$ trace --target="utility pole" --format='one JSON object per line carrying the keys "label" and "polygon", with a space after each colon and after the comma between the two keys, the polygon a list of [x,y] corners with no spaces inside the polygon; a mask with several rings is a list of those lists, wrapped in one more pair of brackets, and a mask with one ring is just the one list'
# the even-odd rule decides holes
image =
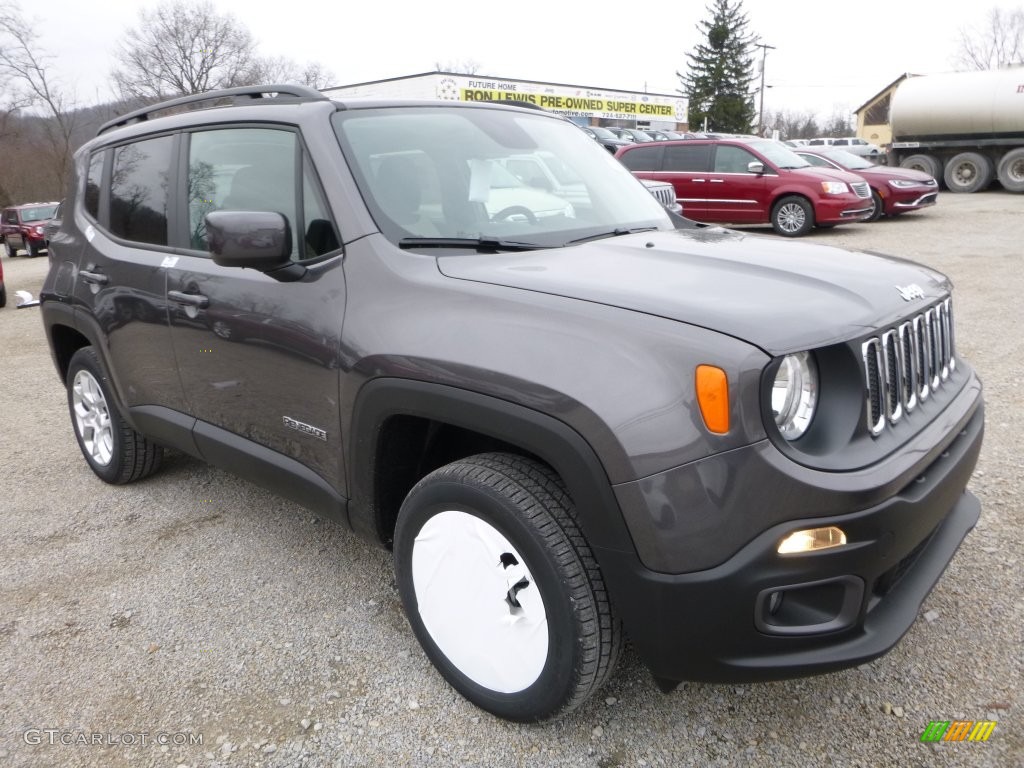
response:
{"label": "utility pole", "polygon": [[776,46],[772,46],[762,43],[756,43],[753,47],[760,47],[762,51],[761,73],[759,95],[759,108],[758,131],[761,136],[764,136],[763,126],[764,104],[765,76],[765,62],[768,49],[776,50]]}

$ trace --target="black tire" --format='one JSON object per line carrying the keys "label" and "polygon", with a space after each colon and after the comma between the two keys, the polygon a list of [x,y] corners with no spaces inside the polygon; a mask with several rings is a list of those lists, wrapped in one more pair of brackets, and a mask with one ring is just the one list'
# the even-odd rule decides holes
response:
{"label": "black tire", "polygon": [[972,152],[965,152],[956,155],[947,162],[943,177],[948,190],[955,193],[973,193],[987,188],[993,178],[993,170],[991,161],[983,155]]}
{"label": "black tire", "polygon": [[[500,717],[523,723],[556,718],[575,709],[602,686],[615,668],[622,645],[622,627],[614,615],[598,564],[574,517],[574,507],[558,476],[544,465],[516,455],[493,453],[477,455],[448,464],[423,478],[405,498],[396,525],[394,552],[397,585],[410,623],[425,652],[446,681],[477,706]],[[517,631],[527,631],[539,613],[547,628],[525,636],[534,653],[527,662]],[[483,678],[507,676],[514,679],[493,683]],[[463,534],[469,530],[485,532],[468,540]],[[506,654],[501,647],[510,642],[517,653]],[[512,629],[521,620],[525,629]]]}
{"label": "black tire", "polygon": [[24,245],[26,255],[30,258],[34,258],[38,256],[40,252],[39,245],[36,241],[30,240],[25,240]]}
{"label": "black tire", "polygon": [[796,237],[804,235],[811,231],[815,224],[813,206],[807,199],[796,195],[791,195],[782,198],[776,202],[772,209],[771,223],[776,233],[786,237]]}
{"label": "black tire", "polygon": [[1008,192],[1024,192],[1024,148],[1018,148],[1008,151],[1000,160],[998,166],[998,179],[1000,183]]}
{"label": "black tire", "polygon": [[884,213],[884,202],[876,190],[872,189],[871,194],[873,206],[872,210],[868,217],[863,221],[872,222],[877,221]]}
{"label": "black tire", "polygon": [[0,284],[0,308],[5,308],[7,301],[7,297],[6,288],[4,284]]}
{"label": "black tire", "polygon": [[162,462],[163,448],[149,441],[125,422],[112,395],[109,379],[93,347],[87,346],[78,350],[71,359],[66,380],[68,405],[75,435],[84,457],[95,474],[107,483],[124,484],[136,481],[153,474]]}
{"label": "black tire", "polygon": [[9,241],[5,238],[3,244],[6,257],[10,258],[14,258],[17,253],[17,249],[12,246]]}
{"label": "black tire", "polygon": [[916,154],[907,157],[900,162],[900,167],[919,170],[933,177],[938,181],[942,181],[942,164],[935,156],[927,154]]}

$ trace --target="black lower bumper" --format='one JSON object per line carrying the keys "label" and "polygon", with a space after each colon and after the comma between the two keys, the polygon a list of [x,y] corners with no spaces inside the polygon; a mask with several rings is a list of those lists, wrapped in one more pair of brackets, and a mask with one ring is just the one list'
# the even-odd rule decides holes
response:
{"label": "black lower bumper", "polygon": [[[978,458],[983,430],[983,409],[979,407],[951,444],[908,486],[879,505],[849,514],[789,521],[769,528],[716,568],[683,574],[661,574],[645,568],[633,554],[601,550],[600,557],[633,644],[664,689],[673,681],[746,682],[797,677],[843,669],[877,658],[893,647],[912,625],[923,602],[978,519],[981,505],[965,488]],[[846,533],[847,545],[808,554],[779,555],[778,543],[795,530],[836,525]]]}

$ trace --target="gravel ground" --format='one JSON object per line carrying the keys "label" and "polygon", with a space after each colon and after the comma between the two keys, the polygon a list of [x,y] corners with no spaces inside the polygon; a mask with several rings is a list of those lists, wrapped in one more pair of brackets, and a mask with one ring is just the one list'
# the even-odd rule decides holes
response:
{"label": "gravel ground", "polygon": [[[902,643],[886,657],[857,669],[809,679],[747,686],[685,685],[663,696],[631,652],[607,687],[582,709],[554,725],[529,727],[505,723],[473,708],[445,685],[420,651],[401,612],[388,553],[372,548],[309,512],[233,477],[180,455],[171,455],[157,477],[119,489],[96,480],[79,454],[36,310],[0,309],[0,409],[5,427],[0,449],[4,535],[0,542],[0,765],[9,766],[595,766],[1023,766],[1021,680],[1024,615],[1022,567],[1022,477],[1024,293],[1024,196],[992,191],[973,195],[942,194],[938,207],[902,218],[817,232],[811,240],[903,255],[946,271],[957,284],[958,350],[979,369],[987,388],[987,436],[973,488],[984,504],[981,522],[965,543]],[[988,743],[921,744],[918,737],[931,719],[999,720]],[[46,258],[4,260],[7,289],[39,290],[46,268]],[[117,744],[59,744],[62,737],[119,740]],[[175,742],[201,737],[201,745]]]}

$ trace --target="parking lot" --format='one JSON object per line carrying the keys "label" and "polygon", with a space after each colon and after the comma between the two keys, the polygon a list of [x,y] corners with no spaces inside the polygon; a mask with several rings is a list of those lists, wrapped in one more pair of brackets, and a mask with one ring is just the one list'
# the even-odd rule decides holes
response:
{"label": "parking lot", "polygon": [[[0,765],[25,766],[434,766],[976,766],[1024,766],[1024,720],[1020,698],[1024,637],[1024,583],[1021,545],[1024,407],[1024,196],[994,190],[970,195],[941,194],[937,207],[895,219],[814,231],[808,241],[894,254],[932,265],[953,278],[958,352],[977,368],[986,386],[987,435],[972,488],[982,501],[982,516],[901,644],[887,656],[856,669],[815,678],[756,685],[687,684],[664,696],[629,650],[608,686],[573,715],[553,725],[530,727],[500,721],[472,707],[445,684],[423,655],[403,616],[388,556],[290,502],[180,454],[169,455],[161,473],[134,486],[108,487],[95,477],[81,457],[70,426],[63,388],[53,369],[37,309],[14,310],[13,290],[39,291],[48,259],[4,259],[9,305],[0,312],[0,411],[3,415],[0,564]],[[998,720],[988,742],[922,744],[919,735],[934,720]],[[769,226],[744,230],[774,238]]]}

